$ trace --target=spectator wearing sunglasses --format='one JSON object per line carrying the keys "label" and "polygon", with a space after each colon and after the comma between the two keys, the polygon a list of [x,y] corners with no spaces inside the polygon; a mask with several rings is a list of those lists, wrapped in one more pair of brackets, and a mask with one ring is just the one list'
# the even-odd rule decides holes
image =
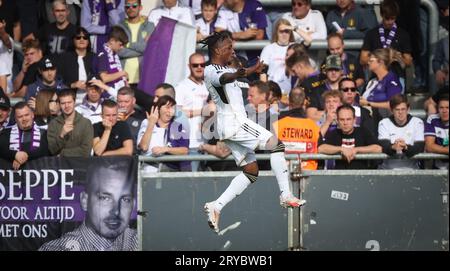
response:
{"label": "spectator wearing sunglasses", "polygon": [[296,42],[301,42],[307,40],[307,37],[309,37],[313,40],[325,40],[327,35],[327,30],[323,15],[319,10],[311,10],[311,0],[292,0],[292,12],[284,13],[283,18],[287,19],[294,27],[295,31],[294,36]]}
{"label": "spectator wearing sunglasses", "polygon": [[285,19],[279,19],[275,25],[274,30],[272,36],[272,43],[264,47],[260,57],[263,62],[268,65],[268,79],[273,81],[279,85],[284,96],[287,97],[291,88],[291,80],[286,73],[286,66],[285,61],[286,55],[289,45],[294,42],[294,37],[293,33],[291,29],[292,27],[289,21]]}
{"label": "spectator wearing sunglasses", "polygon": [[384,119],[379,123],[378,134],[379,143],[382,147],[385,154],[393,156],[398,159],[385,159],[380,167],[383,169],[419,169],[418,160],[406,159],[424,151],[424,124],[422,120],[409,114],[410,105],[405,95],[397,94],[392,97],[389,102],[391,107],[392,115]]}
{"label": "spectator wearing sunglasses", "polygon": [[90,49],[90,36],[87,30],[81,27],[78,27],[72,39],[73,43],[73,50],[64,53],[59,59],[58,70],[64,81],[70,88],[77,89],[77,94],[76,105],[81,104],[86,92],[86,84],[88,77],[94,73],[93,68],[93,63],[94,55]]}
{"label": "spectator wearing sunglasses", "polygon": [[374,122],[369,110],[364,107],[360,106],[359,101],[359,94],[358,90],[356,86],[355,80],[347,77],[343,77],[339,82],[339,90],[341,91],[343,98],[343,103],[347,104],[352,105],[355,110],[355,116],[356,118],[355,123],[355,127],[360,127],[360,126],[364,127],[369,131],[375,136],[377,135]]}
{"label": "spectator wearing sunglasses", "polygon": [[148,39],[153,31],[155,27],[153,23],[148,21],[146,17],[141,16],[142,7],[141,0],[125,0],[125,10],[127,18],[119,24],[125,31],[128,37],[129,43],[125,45],[123,49],[119,51],[118,55],[119,55],[123,68],[128,74],[128,82],[130,85],[137,84],[139,81],[140,64],[143,58],[144,51],[146,47]]}
{"label": "spectator wearing sunglasses", "polygon": [[[204,81],[205,59],[201,54],[195,53],[190,56],[188,65],[189,67],[190,73],[189,77],[179,82],[175,89],[176,95],[175,95],[177,104],[189,119],[189,154],[197,154],[199,146],[204,143],[201,131],[201,125],[203,120],[203,116],[202,112],[207,105],[208,91]],[[191,166],[193,171],[198,171],[199,163],[198,161],[192,161]]]}
{"label": "spectator wearing sunglasses", "polygon": [[[32,108],[33,108],[35,117],[34,120],[37,126],[41,129],[47,130],[49,122],[60,114],[60,106],[58,100],[57,92],[53,89],[42,89],[36,96],[35,103]],[[31,108],[30,102],[29,105]]]}

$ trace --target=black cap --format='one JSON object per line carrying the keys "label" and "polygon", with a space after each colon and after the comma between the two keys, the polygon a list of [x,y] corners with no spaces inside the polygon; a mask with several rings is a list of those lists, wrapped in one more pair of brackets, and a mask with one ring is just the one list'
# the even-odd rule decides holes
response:
{"label": "black cap", "polygon": [[9,109],[11,106],[9,98],[7,96],[1,88],[0,89],[0,108]]}
{"label": "black cap", "polygon": [[56,69],[56,66],[53,61],[49,58],[45,58],[41,60],[40,64],[40,68],[41,70]]}

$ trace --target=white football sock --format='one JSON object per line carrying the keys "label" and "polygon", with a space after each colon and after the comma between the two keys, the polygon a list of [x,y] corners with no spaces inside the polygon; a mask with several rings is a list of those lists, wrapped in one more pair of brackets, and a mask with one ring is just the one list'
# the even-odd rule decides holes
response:
{"label": "white football sock", "polygon": [[236,196],[240,195],[251,183],[249,179],[242,173],[238,175],[233,179],[228,187],[216,201],[215,204],[216,208],[219,212],[221,211],[223,207],[233,200]]}
{"label": "white football sock", "polygon": [[284,152],[274,152],[276,153],[271,153],[270,157],[270,161],[272,169],[272,170],[275,174],[279,187],[280,190],[283,197],[286,197],[290,195],[289,180],[289,173],[284,154]]}

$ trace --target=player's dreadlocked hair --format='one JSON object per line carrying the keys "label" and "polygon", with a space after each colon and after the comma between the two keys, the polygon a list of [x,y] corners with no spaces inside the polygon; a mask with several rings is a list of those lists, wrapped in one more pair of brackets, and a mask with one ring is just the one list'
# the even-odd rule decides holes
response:
{"label": "player's dreadlocked hair", "polygon": [[207,46],[208,46],[208,51],[210,60],[212,56],[215,49],[219,47],[219,46],[224,40],[228,39],[232,39],[232,33],[228,31],[224,31],[220,32],[215,32],[199,42],[200,43],[204,45],[203,48]]}

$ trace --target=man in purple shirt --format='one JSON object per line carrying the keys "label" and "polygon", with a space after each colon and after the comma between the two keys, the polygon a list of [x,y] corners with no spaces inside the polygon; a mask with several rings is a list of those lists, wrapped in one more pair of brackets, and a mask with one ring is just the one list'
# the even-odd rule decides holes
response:
{"label": "man in purple shirt", "polygon": [[107,42],[109,32],[111,31],[111,27],[118,24],[125,19],[124,0],[84,0],[81,12],[81,26],[88,30],[91,35],[92,52],[96,53],[100,51],[104,43]]}
{"label": "man in purple shirt", "polygon": [[121,27],[117,26],[113,26],[110,34],[108,42],[104,44],[98,54],[96,59],[97,63],[97,72],[100,76],[101,80],[109,86],[115,89],[115,93],[117,93],[117,90],[124,86],[128,85],[127,81],[128,77],[127,72],[122,69],[121,63],[119,57],[117,53],[128,43],[128,37],[125,31]]}
{"label": "man in purple shirt", "polygon": [[[225,0],[224,5],[220,8],[215,26],[216,26],[216,31],[221,32],[219,31],[227,30],[231,32],[233,40],[241,41],[246,40],[259,40],[268,39],[265,31],[267,24],[266,14],[261,3],[256,0]],[[258,56],[260,55],[261,51],[247,51],[247,57],[249,61],[248,65],[251,66],[255,63]],[[234,20],[238,17],[238,21]]]}
{"label": "man in purple shirt", "polygon": [[[424,132],[425,138],[425,150],[429,152],[449,155],[449,94],[445,94],[440,97],[438,104],[438,114],[430,115],[425,123],[425,128]],[[440,160],[436,160],[434,165],[436,168],[447,169],[449,164],[448,160],[444,161]]]}

